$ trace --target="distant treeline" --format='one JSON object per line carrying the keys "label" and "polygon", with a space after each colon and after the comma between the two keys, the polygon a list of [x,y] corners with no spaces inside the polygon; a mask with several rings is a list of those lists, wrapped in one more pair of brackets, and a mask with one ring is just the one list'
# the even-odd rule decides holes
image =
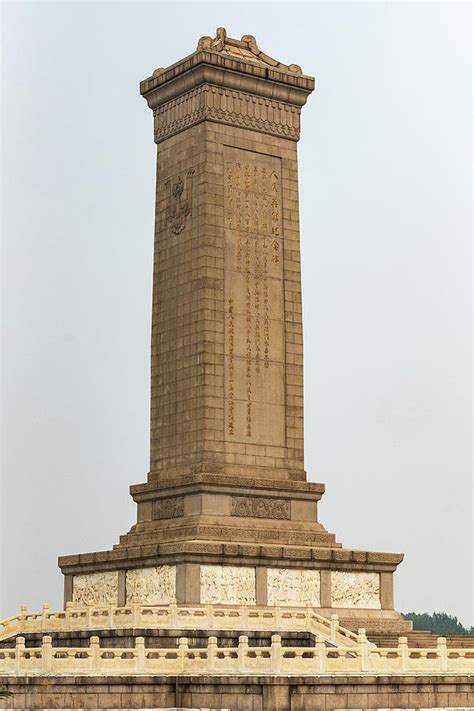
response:
{"label": "distant treeline", "polygon": [[462,634],[474,634],[474,627],[471,630],[465,629],[455,616],[451,616],[445,613],[440,613],[436,612],[432,614],[424,613],[418,613],[411,612],[402,614],[404,618],[412,621],[414,630],[430,631],[441,636],[445,635]]}

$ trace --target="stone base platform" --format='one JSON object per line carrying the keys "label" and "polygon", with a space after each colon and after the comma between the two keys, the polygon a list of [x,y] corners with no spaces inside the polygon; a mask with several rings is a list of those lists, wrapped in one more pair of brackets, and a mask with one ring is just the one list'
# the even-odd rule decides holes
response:
{"label": "stone base platform", "polygon": [[393,607],[393,573],[403,558],[402,554],[356,550],[344,547],[319,523],[317,506],[325,488],[323,484],[300,481],[260,479],[201,472],[173,479],[167,478],[130,487],[138,509],[137,521],[111,550],[60,557],[59,564],[65,576],[65,601],[80,605],[188,605],[252,605],[273,607],[310,606],[319,609],[326,618],[337,612],[343,625],[354,631],[364,626],[368,631],[402,635],[412,628]]}
{"label": "stone base platform", "polygon": [[369,709],[464,708],[474,707],[474,676],[438,676],[408,675],[391,677],[383,676],[345,676],[341,677],[321,676],[302,677],[260,676],[200,676],[154,676],[106,677],[85,676],[63,677],[16,677],[0,676],[0,687],[7,687],[14,695],[8,699],[0,699],[0,708],[23,709],[145,709],[149,708],[228,709],[232,711],[312,711],[344,709]]}

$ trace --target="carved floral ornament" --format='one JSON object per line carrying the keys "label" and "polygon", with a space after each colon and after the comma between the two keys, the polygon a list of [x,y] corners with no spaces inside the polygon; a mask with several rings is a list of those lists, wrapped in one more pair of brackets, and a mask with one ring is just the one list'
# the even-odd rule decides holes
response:
{"label": "carved floral ornament", "polygon": [[231,503],[231,515],[234,516],[263,518],[282,519],[290,519],[290,505],[289,500],[258,497],[232,496]]}

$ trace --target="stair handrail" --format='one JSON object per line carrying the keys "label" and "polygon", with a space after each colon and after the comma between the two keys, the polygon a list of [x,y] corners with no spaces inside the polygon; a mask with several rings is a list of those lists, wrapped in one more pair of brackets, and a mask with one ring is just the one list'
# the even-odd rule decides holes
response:
{"label": "stair handrail", "polygon": [[[246,629],[251,624],[253,629],[259,627],[266,629],[273,627],[275,631],[279,629],[287,631],[305,629],[316,636],[322,634],[334,643],[342,644],[346,641],[355,644],[358,638],[355,633],[339,624],[338,614],[333,614],[330,619],[321,615],[312,606],[300,607],[280,607],[212,605],[143,605],[135,603],[123,606],[108,605],[98,606],[91,605],[85,606],[67,602],[65,610],[55,611],[50,609],[49,604],[44,604],[42,610],[37,612],[29,611],[26,605],[21,606],[20,613],[0,621],[0,641],[26,632],[71,631],[79,628],[72,620],[84,621],[86,629],[137,627],[144,623],[150,627],[163,627],[167,622],[177,628],[197,625],[201,629],[203,625],[211,629],[229,629],[218,623],[225,619],[234,628],[231,621],[241,621]],[[289,621],[293,619],[296,623],[293,627]],[[273,623],[268,624],[270,617]],[[263,621],[259,626],[259,618]]]}

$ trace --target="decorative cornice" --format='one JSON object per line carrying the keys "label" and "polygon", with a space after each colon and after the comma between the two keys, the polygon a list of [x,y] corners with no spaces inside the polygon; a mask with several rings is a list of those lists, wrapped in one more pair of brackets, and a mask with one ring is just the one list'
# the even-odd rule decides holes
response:
{"label": "decorative cornice", "polygon": [[275,561],[286,567],[303,568],[317,568],[329,570],[392,572],[403,559],[403,554],[354,551],[349,549],[322,548],[318,546],[302,548],[298,546],[286,545],[280,546],[260,544],[216,542],[179,541],[170,543],[152,544],[135,547],[118,546],[113,550],[86,554],[63,556],[58,559],[63,573],[79,573],[106,570],[115,570],[120,567],[144,567],[150,565],[161,565],[168,562],[212,562],[213,557],[216,561],[232,564],[242,564],[243,559],[247,559],[247,564],[266,565],[275,565]]}
{"label": "decorative cornice", "polygon": [[191,90],[154,109],[155,127],[155,142],[159,143],[164,140],[194,125],[206,120],[249,129],[297,141],[300,135],[300,108],[240,91],[234,91],[207,84]]}
{"label": "decorative cornice", "polygon": [[164,495],[164,492],[179,489],[195,488],[199,490],[207,486],[212,493],[216,487],[222,494],[233,488],[241,489],[243,487],[247,489],[270,491],[277,491],[283,493],[291,498],[301,496],[305,498],[312,495],[313,500],[318,500],[325,492],[325,484],[319,483],[302,481],[296,482],[285,480],[256,478],[249,479],[245,477],[208,473],[196,473],[169,478],[161,477],[155,481],[130,486],[130,493],[135,500],[153,499],[158,495]]}

